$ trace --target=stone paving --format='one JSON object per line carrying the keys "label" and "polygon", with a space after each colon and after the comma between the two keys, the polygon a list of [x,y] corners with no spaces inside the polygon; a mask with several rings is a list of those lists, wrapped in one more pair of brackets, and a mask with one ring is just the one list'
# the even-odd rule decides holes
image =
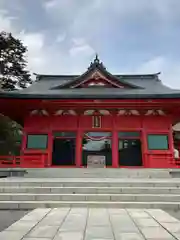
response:
{"label": "stone paving", "polygon": [[21,218],[28,213],[28,211],[22,210],[0,210],[0,232],[7,228],[8,227],[12,224],[17,221]]}
{"label": "stone paving", "polygon": [[22,218],[0,233],[0,240],[107,240],[152,240],[165,240],[180,239],[180,221],[170,215],[162,210],[158,209],[112,209],[80,208],[54,208],[52,209],[49,208],[45,209],[36,209],[30,212]]}

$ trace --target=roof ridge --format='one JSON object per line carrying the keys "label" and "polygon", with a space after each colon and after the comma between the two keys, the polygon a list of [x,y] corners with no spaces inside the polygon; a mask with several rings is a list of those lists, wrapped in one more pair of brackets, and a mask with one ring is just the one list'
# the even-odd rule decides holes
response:
{"label": "roof ridge", "polygon": [[[110,74],[114,77],[117,77],[119,80],[125,78],[125,79],[129,78],[133,78],[137,79],[135,78],[151,79],[157,79],[158,81],[159,77],[158,77],[160,73],[155,73],[153,74]],[[42,74],[35,74],[36,76],[36,80],[39,81],[43,78],[54,78],[52,79],[61,78],[65,79],[68,78],[73,78],[72,80],[76,79],[74,78],[78,78],[82,75],[80,74],[66,74],[58,75]]]}
{"label": "roof ridge", "polygon": [[[61,76],[66,77],[75,76],[79,76],[82,74],[42,74],[32,73],[36,76],[51,77],[63,77]],[[142,74],[138,74],[140,73],[136,74],[132,73],[123,74],[119,74],[115,73],[117,74],[112,73],[112,75],[117,76],[157,76],[161,74],[161,72],[157,72],[159,73],[154,73],[150,74],[152,73]]]}
{"label": "roof ridge", "polygon": [[75,76],[73,77],[78,76],[81,74],[41,74],[33,73],[35,76],[40,77],[68,77]]}
{"label": "roof ridge", "polygon": [[144,74],[136,73],[138,74],[133,73],[127,74],[129,73],[125,74],[113,74],[113,75],[125,77],[129,76],[133,77],[131,76],[138,77],[142,77],[140,76],[145,77],[153,77],[158,76],[162,73],[160,72],[156,72],[158,73],[148,73]]}

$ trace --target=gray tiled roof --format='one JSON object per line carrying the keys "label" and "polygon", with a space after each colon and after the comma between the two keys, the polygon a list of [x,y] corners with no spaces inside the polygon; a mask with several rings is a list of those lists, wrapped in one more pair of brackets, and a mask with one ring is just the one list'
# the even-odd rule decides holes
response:
{"label": "gray tiled roof", "polygon": [[[23,98],[56,99],[76,99],[80,98],[89,99],[107,98],[111,99],[144,98],[180,98],[180,90],[174,90],[162,84],[162,83],[159,79],[159,73],[155,74],[137,75],[114,75],[107,71],[103,64],[99,60],[97,55],[86,72],[81,75],[37,75],[37,81],[35,82],[29,87],[25,89],[11,92],[0,92],[0,98]],[[77,88],[71,88],[71,84],[75,85],[81,83],[81,81],[88,78],[96,70],[100,72],[109,79],[124,86],[124,88],[109,88],[99,87]]]}
{"label": "gray tiled roof", "polygon": [[70,89],[72,88],[67,88],[51,89],[56,87],[60,87],[66,83],[70,82],[78,77],[77,75],[61,76],[43,75],[39,75],[39,80],[34,83],[29,87],[25,89],[7,93],[0,93],[0,97],[26,98],[50,98],[54,99],[55,98],[59,99],[64,98],[99,98],[145,98],[180,98],[180,90],[175,90],[168,87],[162,84],[162,83],[158,78],[157,74],[153,74],[151,75],[117,75],[115,76],[127,83],[137,86],[136,90],[128,88],[126,89],[114,88],[90,88],[92,87],[86,88],[78,88]]}

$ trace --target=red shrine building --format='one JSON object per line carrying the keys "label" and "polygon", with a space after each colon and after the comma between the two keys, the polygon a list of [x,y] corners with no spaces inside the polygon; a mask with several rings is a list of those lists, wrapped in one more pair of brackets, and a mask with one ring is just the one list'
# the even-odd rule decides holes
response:
{"label": "red shrine building", "polygon": [[[171,168],[176,167],[174,157],[174,146],[172,126],[179,121],[180,99],[180,91],[171,89],[163,85],[159,77],[159,73],[155,74],[130,75],[112,74],[106,69],[97,56],[86,71],[81,75],[43,75],[37,74],[36,80],[31,86],[26,89],[10,92],[0,92],[0,110],[1,114],[8,116],[23,126],[24,130],[21,151],[21,156],[13,158],[13,166],[24,167],[42,167],[46,168],[53,167],[87,167],[92,160],[104,162],[105,167],[120,168],[124,167],[153,168]],[[9,167],[6,161],[1,161],[1,166]]]}

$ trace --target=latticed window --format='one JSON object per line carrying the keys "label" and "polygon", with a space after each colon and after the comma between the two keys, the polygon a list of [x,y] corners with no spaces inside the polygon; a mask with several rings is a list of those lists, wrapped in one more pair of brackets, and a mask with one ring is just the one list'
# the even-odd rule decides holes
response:
{"label": "latticed window", "polygon": [[48,135],[46,134],[28,134],[27,137],[27,149],[47,149],[48,141]]}
{"label": "latticed window", "polygon": [[148,134],[147,138],[148,142],[148,149],[151,150],[168,150],[169,148],[168,139],[168,135],[166,134]]}

